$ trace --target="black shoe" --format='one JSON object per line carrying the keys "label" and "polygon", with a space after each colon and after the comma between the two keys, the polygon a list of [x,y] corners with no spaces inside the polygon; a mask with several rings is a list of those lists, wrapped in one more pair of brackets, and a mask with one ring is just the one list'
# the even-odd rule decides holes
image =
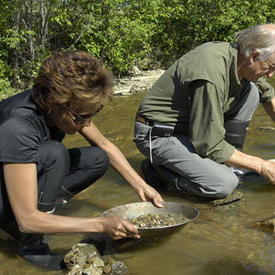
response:
{"label": "black shoe", "polygon": [[59,270],[67,268],[64,262],[64,254],[53,254],[50,250],[48,244],[44,243],[41,243],[37,246],[26,246],[20,247],[18,252],[20,256],[26,260],[27,261],[37,266],[42,267],[48,270]]}
{"label": "black shoe", "polygon": [[0,229],[1,228],[4,231],[14,240],[18,242],[19,242],[20,238],[20,232],[17,225],[16,221],[13,220],[8,223],[1,225]]}
{"label": "black shoe", "polygon": [[166,184],[166,183],[163,179],[155,170],[148,159],[146,159],[142,161],[141,166],[141,175],[146,182],[148,184],[154,188],[158,188]]}
{"label": "black shoe", "polygon": [[19,242],[18,254],[27,261],[37,266],[45,268],[49,270],[57,270],[66,269],[66,266],[64,262],[64,254],[53,254],[50,250],[48,244],[44,243],[42,234],[26,234],[19,231],[17,223],[14,220],[6,224],[0,226],[2,230],[3,230],[10,236],[15,240]]}
{"label": "black shoe", "polygon": [[57,209],[60,208],[64,207],[69,204],[67,203],[73,198],[74,194],[72,193],[63,186],[62,187],[62,191],[59,197],[57,198],[56,203],[56,207]]}
{"label": "black shoe", "polygon": [[56,201],[56,209],[57,209],[67,206],[68,202],[65,198],[61,197],[58,197]]}
{"label": "black shoe", "polygon": [[42,267],[48,270],[59,270],[67,268],[64,262],[64,254],[55,254],[51,252],[48,245],[42,241],[43,235],[35,234],[23,234],[19,245],[18,254],[27,261],[37,266]]}

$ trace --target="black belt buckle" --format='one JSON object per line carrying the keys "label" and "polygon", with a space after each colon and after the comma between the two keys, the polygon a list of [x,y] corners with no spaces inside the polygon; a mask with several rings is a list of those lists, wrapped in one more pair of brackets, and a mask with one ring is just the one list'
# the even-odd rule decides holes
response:
{"label": "black belt buckle", "polygon": [[174,127],[169,125],[157,122],[154,122],[153,125],[151,133],[152,136],[167,137],[169,137],[173,135],[174,131]]}

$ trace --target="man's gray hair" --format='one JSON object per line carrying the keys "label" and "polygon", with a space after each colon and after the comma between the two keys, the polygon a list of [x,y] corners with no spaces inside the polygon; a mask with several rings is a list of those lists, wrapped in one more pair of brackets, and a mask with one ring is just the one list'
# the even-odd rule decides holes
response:
{"label": "man's gray hair", "polygon": [[259,52],[258,60],[266,60],[275,50],[275,24],[265,24],[263,25],[257,25],[250,28],[245,29],[239,32],[235,35],[235,39],[237,47],[241,54],[247,57],[251,56],[251,53],[255,51]]}

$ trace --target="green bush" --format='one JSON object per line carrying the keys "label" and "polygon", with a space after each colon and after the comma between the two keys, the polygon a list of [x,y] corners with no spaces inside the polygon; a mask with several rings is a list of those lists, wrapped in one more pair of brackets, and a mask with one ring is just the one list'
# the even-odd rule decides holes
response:
{"label": "green bush", "polygon": [[16,89],[24,89],[30,86],[36,75],[42,61],[53,52],[72,49],[88,51],[97,58],[117,76],[127,75],[133,66],[137,66],[141,69],[149,69],[157,64],[164,67],[168,66],[176,59],[189,50],[204,42],[216,40],[225,41],[232,41],[235,33],[244,28],[257,24],[275,21],[275,0],[260,0],[256,1],[246,0],[109,0],[69,0],[65,2],[60,0],[40,0],[36,1],[28,0],[23,1],[19,0],[10,1],[6,0],[0,0],[1,4],[0,17],[0,85],[1,97],[11,93]]}

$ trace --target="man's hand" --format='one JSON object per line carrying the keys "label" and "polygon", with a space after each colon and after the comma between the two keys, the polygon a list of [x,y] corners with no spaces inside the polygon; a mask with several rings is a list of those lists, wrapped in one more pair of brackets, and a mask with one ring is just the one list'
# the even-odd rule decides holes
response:
{"label": "man's hand", "polygon": [[140,236],[136,227],[128,221],[120,217],[113,216],[115,217],[102,217],[100,218],[100,222],[102,226],[102,232],[106,233],[111,237],[116,240],[118,240],[124,238],[140,238]]}
{"label": "man's hand", "polygon": [[264,178],[270,182],[275,185],[275,162],[271,161],[267,161],[269,160],[265,161],[264,161],[262,165],[261,174]]}
{"label": "man's hand", "polygon": [[273,184],[275,185],[275,162],[268,160],[264,160],[261,158],[243,153],[237,150],[236,149],[231,157],[226,163],[228,166],[247,169],[248,170],[253,171],[262,176],[267,180]]}

